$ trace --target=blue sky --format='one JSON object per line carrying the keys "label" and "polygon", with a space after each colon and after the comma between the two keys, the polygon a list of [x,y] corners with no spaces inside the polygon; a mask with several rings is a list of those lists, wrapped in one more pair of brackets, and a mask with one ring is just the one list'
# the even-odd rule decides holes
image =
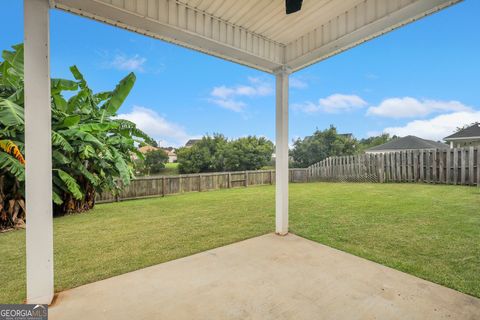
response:
{"label": "blue sky", "polygon": [[[414,134],[424,138],[439,140],[458,126],[480,120],[480,20],[477,16],[480,11],[480,1],[467,0],[459,4],[291,75],[290,108],[290,139],[310,135],[316,128],[323,129],[333,124],[342,132],[352,132],[356,137],[361,138],[384,132],[400,135]],[[120,111],[121,116],[136,121],[139,126],[165,145],[182,145],[187,139],[216,131],[232,138],[253,134],[274,139],[274,79],[271,75],[174,45],[119,29],[53,9],[51,13],[51,76],[71,78],[68,67],[75,63],[84,74],[93,89],[99,91],[112,89],[121,78],[132,70],[137,74],[137,83]],[[0,48],[4,49],[23,40],[23,1],[3,0],[2,7],[7,14],[1,21],[3,33],[0,39]]]}

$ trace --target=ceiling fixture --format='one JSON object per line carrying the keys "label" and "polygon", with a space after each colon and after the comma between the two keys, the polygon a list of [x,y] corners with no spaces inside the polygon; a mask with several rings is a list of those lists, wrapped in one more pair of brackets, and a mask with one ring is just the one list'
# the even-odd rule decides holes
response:
{"label": "ceiling fixture", "polygon": [[286,14],[290,14],[298,11],[301,9],[302,3],[303,0],[286,0]]}

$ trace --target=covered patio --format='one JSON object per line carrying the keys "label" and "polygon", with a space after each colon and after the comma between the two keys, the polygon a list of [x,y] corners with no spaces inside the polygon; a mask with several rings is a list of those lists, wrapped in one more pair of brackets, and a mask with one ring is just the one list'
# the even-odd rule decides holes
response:
{"label": "covered patio", "polygon": [[[286,15],[284,0],[245,1],[227,0],[24,0],[25,36],[25,101],[26,199],[29,215],[27,222],[27,303],[52,303],[54,294],[53,246],[51,172],[49,10],[56,8],[251,67],[276,76],[276,235],[265,236],[103,281],[61,293],[51,312],[54,317],[86,318],[85,312],[92,312],[89,318],[110,316],[144,318],[163,315],[167,318],[249,318],[309,318],[321,311],[327,317],[335,317],[351,308],[353,317],[398,317],[431,314],[433,318],[451,314],[466,318],[479,310],[478,300],[375,264],[302,239],[288,233],[288,78],[292,73],[399,27],[454,4],[460,0],[305,0],[300,11]],[[227,300],[223,302],[207,303],[217,298]],[[120,307],[131,303],[133,308],[126,310]],[[260,290],[259,296],[252,295],[253,290]],[[225,258],[215,260],[216,254]],[[82,313],[68,313],[82,309]]]}

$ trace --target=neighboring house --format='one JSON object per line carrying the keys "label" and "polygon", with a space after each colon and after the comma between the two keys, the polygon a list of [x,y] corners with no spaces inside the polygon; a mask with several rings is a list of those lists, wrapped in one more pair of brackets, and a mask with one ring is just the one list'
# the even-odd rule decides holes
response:
{"label": "neighboring house", "polygon": [[450,148],[458,147],[475,146],[480,146],[480,123],[476,123],[472,125],[453,134],[444,138],[444,140],[450,144]]}
{"label": "neighboring house", "polygon": [[162,148],[162,150],[166,152],[168,156],[168,161],[169,163],[173,163],[177,161],[177,157],[175,148],[171,147],[166,147],[168,148]]}
{"label": "neighboring house", "polygon": [[369,148],[364,151],[368,154],[375,153],[387,153],[391,152],[411,150],[428,149],[445,149],[449,147],[446,144],[430,140],[423,139],[415,136],[410,135],[405,137],[392,140],[384,144]]}
{"label": "neighboring house", "polygon": [[352,138],[353,140],[353,134],[351,133],[341,133],[337,135],[351,140]]}
{"label": "neighboring house", "polygon": [[144,145],[146,146],[139,147],[138,150],[139,151],[143,154],[146,154],[147,152],[159,150],[160,148],[148,145]]}
{"label": "neighboring house", "polygon": [[201,141],[201,139],[190,139],[190,141],[189,139],[185,145],[185,147],[189,148],[191,147],[195,144]]}
{"label": "neighboring house", "polygon": [[[146,153],[151,151],[158,150],[159,148],[147,145],[148,146],[143,146],[138,148],[138,151],[143,154],[147,154]],[[130,156],[132,161],[138,160],[138,156],[134,153],[130,153],[132,154]]]}
{"label": "neighboring house", "polygon": [[[138,152],[139,151],[143,154],[145,154],[149,152],[159,150],[163,150],[168,156],[168,163],[172,163],[177,161],[177,157],[175,148],[171,147],[163,148],[161,148],[148,145],[147,146],[143,146],[138,148]],[[135,160],[139,158],[134,154],[132,154],[132,160]]]}

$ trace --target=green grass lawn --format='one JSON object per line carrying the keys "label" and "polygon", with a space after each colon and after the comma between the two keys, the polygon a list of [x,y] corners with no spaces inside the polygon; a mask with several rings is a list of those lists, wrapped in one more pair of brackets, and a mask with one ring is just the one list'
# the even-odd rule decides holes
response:
{"label": "green grass lawn", "polygon": [[162,175],[177,175],[179,174],[178,167],[178,163],[166,163],[165,165],[165,169],[164,167],[159,174]]}
{"label": "green grass lawn", "polygon": [[[480,296],[480,189],[472,187],[410,184],[353,184],[312,183],[308,184],[292,184],[290,191],[290,229],[293,233],[415,275],[475,296]],[[54,219],[55,271],[56,292],[62,290],[195,253],[273,231],[274,227],[274,186],[260,186],[254,187],[178,195],[152,199],[99,205],[91,212]],[[0,234],[0,303],[21,302],[25,295],[25,232],[21,230]]]}

